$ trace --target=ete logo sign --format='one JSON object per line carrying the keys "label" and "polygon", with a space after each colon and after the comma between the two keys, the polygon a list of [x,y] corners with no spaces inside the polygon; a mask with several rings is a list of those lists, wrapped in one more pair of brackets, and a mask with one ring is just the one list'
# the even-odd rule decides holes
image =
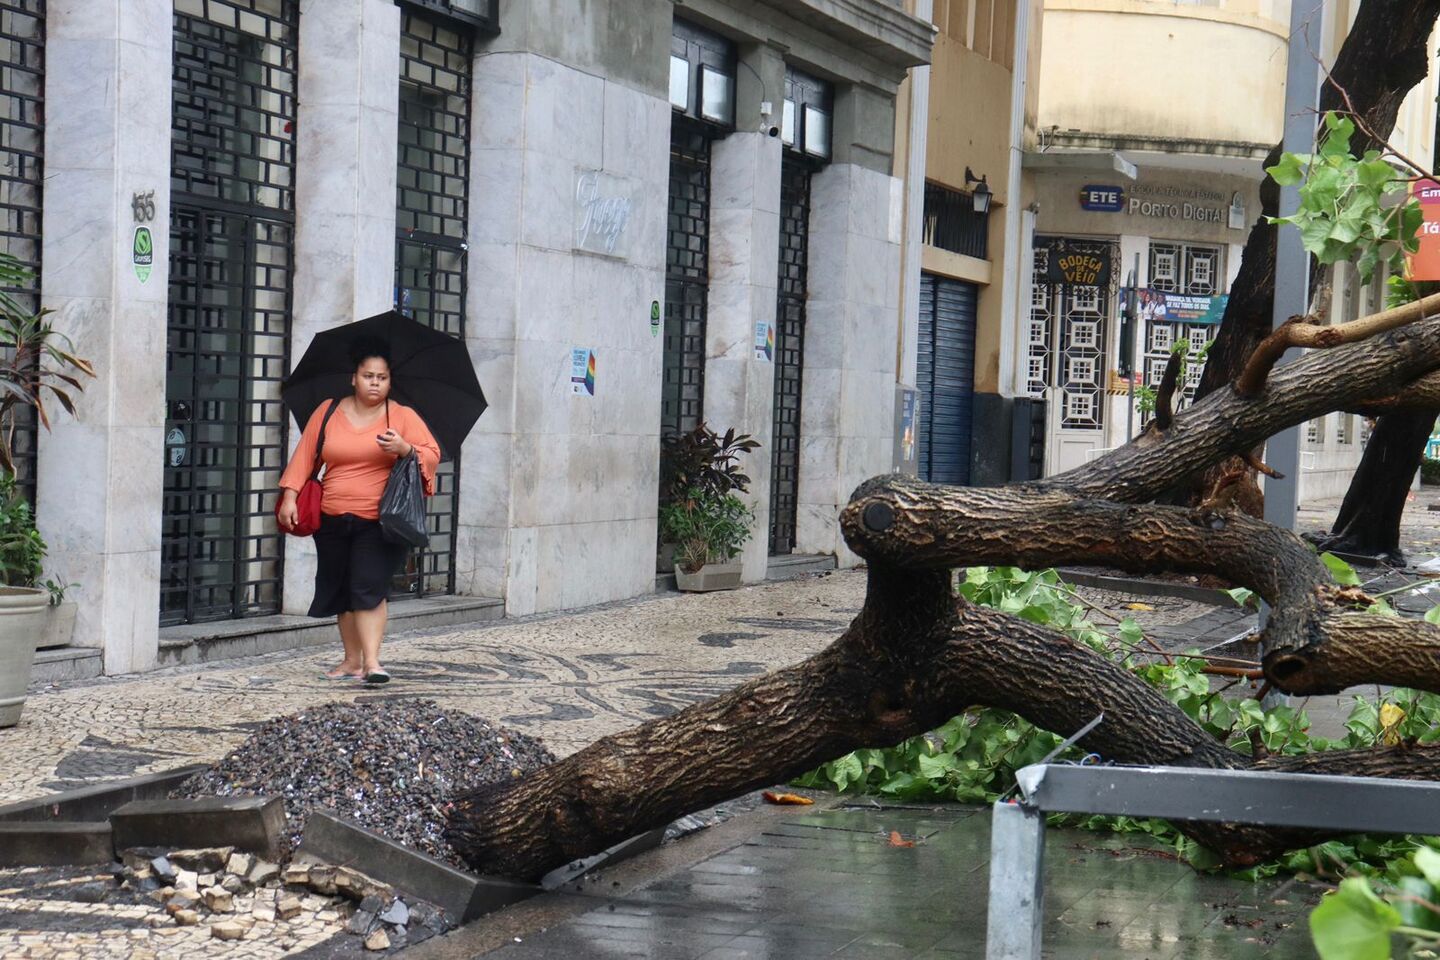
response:
{"label": "ete logo sign", "polygon": [[1085,185],[1080,192],[1080,202],[1082,209],[1092,212],[1107,212],[1111,213],[1123,211],[1125,205],[1123,188],[1115,186],[1095,185]]}

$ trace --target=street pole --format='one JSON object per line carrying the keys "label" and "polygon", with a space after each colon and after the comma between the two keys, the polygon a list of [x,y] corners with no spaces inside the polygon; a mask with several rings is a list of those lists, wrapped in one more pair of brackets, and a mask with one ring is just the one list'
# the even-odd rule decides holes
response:
{"label": "street pole", "polygon": [[[1287,71],[1283,147],[1286,153],[1305,154],[1314,152],[1321,68],[1316,59],[1324,55],[1325,0],[1292,0]],[[1300,425],[1293,426],[1267,440],[1264,461],[1284,477],[1266,479],[1264,490],[1264,520],[1289,531],[1295,528],[1298,512],[1298,482],[1300,470]],[[1309,310],[1310,255],[1304,250],[1299,229],[1283,224],[1277,228],[1275,283],[1272,328],[1278,328],[1292,316],[1304,316]],[[1298,185],[1281,188],[1278,214],[1286,218],[1297,213],[1300,204]],[[1271,692],[1263,702],[1267,708],[1286,704],[1289,698]],[[1278,363],[1289,363],[1300,355],[1300,350],[1291,348]],[[1259,622],[1263,630],[1270,608],[1262,603]]]}
{"label": "street pole", "polygon": [[[1292,0],[1288,58],[1283,149],[1287,153],[1312,154],[1318,123],[1317,112],[1321,68],[1316,58],[1323,55],[1325,0]],[[1298,514],[1298,482],[1300,470],[1300,427],[1296,425],[1268,439],[1264,461],[1282,475],[1284,479],[1266,478],[1264,493],[1264,517],[1268,522],[1293,531]],[[1279,328],[1289,317],[1305,315],[1309,307],[1310,255],[1304,250],[1299,230],[1283,224],[1277,230],[1275,288],[1272,327]],[[1298,186],[1282,187],[1278,209],[1282,218],[1294,215],[1300,207]],[[1281,365],[1296,359],[1301,351],[1291,348],[1280,361]]]}

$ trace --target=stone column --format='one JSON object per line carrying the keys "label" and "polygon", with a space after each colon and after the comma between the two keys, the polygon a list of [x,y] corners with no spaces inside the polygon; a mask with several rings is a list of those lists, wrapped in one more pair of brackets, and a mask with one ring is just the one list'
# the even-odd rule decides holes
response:
{"label": "stone column", "polygon": [[[295,272],[290,346],[292,363],[297,361],[318,331],[388,310],[394,298],[400,11],[390,0],[358,0],[348,4],[327,0],[302,0],[297,126]],[[303,615],[312,599],[315,564],[313,544],[307,539],[286,538],[283,611]],[[292,451],[301,429],[292,422],[290,436]]]}
{"label": "stone column", "polygon": [[[510,44],[547,45],[573,36],[605,35],[607,7],[597,4],[561,25],[537,8],[522,15],[475,62],[469,295],[466,337],[490,406],[463,447],[457,579],[463,590],[504,596],[509,616],[574,607],[644,594],[653,589],[661,343],[650,333],[650,303],[663,300],[669,107],[665,99],[663,46],[654,44],[634,53],[629,32],[621,31],[594,52],[647,71],[642,83],[613,79]],[[596,357],[594,392],[570,381],[573,350]],[[591,216],[604,211],[625,211],[601,237]],[[620,68],[607,60],[602,69],[611,75]]]}
{"label": "stone column", "polygon": [[785,80],[782,54],[770,47],[754,46],[742,49],[737,92],[737,131],[714,143],[711,156],[709,274],[703,414],[711,429],[722,434],[729,428],[753,436],[762,446],[741,463],[753,480],[746,499],[757,513],[753,533],[742,554],[743,579],[760,582],[767,575],[771,444],[773,429],[774,362],[757,356],[754,346],[758,324],[774,325],[777,306],[781,140],[761,130],[761,101],[770,100],[777,123]]}
{"label": "stone column", "polygon": [[857,562],[839,534],[838,515],[856,486],[869,476],[889,472],[892,466],[896,364],[894,336],[899,286],[903,183],[886,172],[858,162],[834,162],[812,178],[807,312],[801,404],[801,451],[796,553],[834,554],[842,567]]}
{"label": "stone column", "polygon": [[[72,339],[77,354],[94,362],[97,376],[79,397],[73,420],[56,410],[53,430],[40,436],[37,498],[41,531],[50,547],[45,568],[60,581],[78,583],[75,643],[104,649],[104,671],[115,675],[152,668],[158,647],[168,251],[172,7],[170,0],[50,0],[47,17],[45,169],[42,262],[42,303],[54,311],[55,328]],[[153,237],[153,263],[138,271],[131,253],[136,227],[144,225]],[[138,224],[132,194],[153,193],[154,217],[142,206]]]}

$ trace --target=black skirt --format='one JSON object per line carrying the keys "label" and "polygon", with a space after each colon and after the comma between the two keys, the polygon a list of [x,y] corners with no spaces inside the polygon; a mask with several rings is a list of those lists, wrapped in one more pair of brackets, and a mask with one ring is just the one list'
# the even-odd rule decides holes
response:
{"label": "black skirt", "polygon": [[318,560],[314,598],[308,614],[312,617],[327,617],[347,612],[371,610],[387,599],[391,591],[391,581],[406,556],[407,546],[386,541],[378,521],[359,518],[352,514],[337,515],[322,515],[320,527],[314,535]]}

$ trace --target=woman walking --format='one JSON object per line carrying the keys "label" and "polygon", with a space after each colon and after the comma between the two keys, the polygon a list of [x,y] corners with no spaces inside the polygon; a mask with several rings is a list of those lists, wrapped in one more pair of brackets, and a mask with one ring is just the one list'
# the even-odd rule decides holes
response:
{"label": "woman walking", "polygon": [[391,679],[380,663],[379,652],[387,621],[389,584],[406,554],[407,546],[386,541],[379,522],[380,502],[395,461],[414,452],[418,458],[426,495],[432,495],[440,451],[424,420],[410,408],[389,400],[391,385],[390,358],[385,340],[359,337],[351,344],[352,395],[321,404],[310,417],[296,450],[281,478],[281,502],[276,516],[285,530],[296,527],[298,493],[315,471],[317,446],[323,431],[321,525],[314,535],[318,561],[311,617],[337,616],[345,657],[325,677],[363,679],[368,683],[383,683]]}

